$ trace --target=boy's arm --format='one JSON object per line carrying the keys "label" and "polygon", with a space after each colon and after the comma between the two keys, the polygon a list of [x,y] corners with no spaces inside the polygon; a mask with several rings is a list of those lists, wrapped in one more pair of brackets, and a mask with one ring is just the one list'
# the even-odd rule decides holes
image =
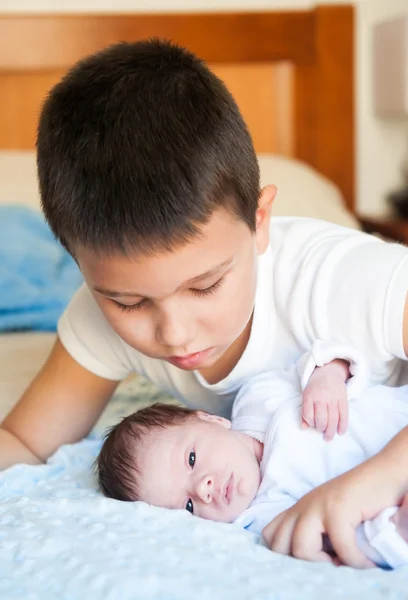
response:
{"label": "boy's arm", "polygon": [[105,379],[97,376],[79,365],[68,353],[59,340],[57,340],[47,361],[18,403],[1,424],[0,435],[0,469],[22,462],[34,463],[46,460],[62,444],[76,442],[88,434],[100,415],[119,382]]}
{"label": "boy's arm", "polygon": [[40,464],[42,461],[36,456],[20,441],[12,434],[5,430],[0,428],[0,471],[5,469],[18,463],[31,464],[31,465]]}

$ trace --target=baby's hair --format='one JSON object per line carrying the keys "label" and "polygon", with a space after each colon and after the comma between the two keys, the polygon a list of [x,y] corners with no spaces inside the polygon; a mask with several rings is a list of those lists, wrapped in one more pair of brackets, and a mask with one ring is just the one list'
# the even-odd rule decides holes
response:
{"label": "baby's hair", "polygon": [[141,475],[139,464],[140,450],[146,435],[162,428],[166,428],[184,423],[197,412],[180,406],[157,403],[138,411],[124,418],[117,424],[108,430],[99,455],[96,461],[97,473],[100,487],[105,496],[124,501],[135,501],[141,499],[139,482]]}
{"label": "baby's hair", "polygon": [[76,246],[107,256],[166,251],[171,251],[199,236],[202,226],[208,222],[216,209],[224,208],[254,231],[259,192],[259,168],[251,137],[234,99],[222,81],[193,53],[170,42],[152,39],[131,43],[117,44],[85,58],[75,65],[51,91],[43,107],[39,122],[37,142],[37,159],[42,208],[53,233],[73,255]]}

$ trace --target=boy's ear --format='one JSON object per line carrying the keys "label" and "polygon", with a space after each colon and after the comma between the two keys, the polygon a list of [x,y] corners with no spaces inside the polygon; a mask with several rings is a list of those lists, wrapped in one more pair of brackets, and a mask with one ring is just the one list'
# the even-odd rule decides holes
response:
{"label": "boy's ear", "polygon": [[266,185],[261,191],[258,203],[258,208],[256,214],[256,242],[258,254],[263,254],[266,250],[269,244],[269,232],[271,215],[272,205],[278,189],[273,185]]}
{"label": "boy's ear", "polygon": [[231,421],[223,417],[222,417],[212,414],[207,413],[199,410],[200,411],[196,411],[196,416],[201,420],[221,425],[227,429],[231,429]]}

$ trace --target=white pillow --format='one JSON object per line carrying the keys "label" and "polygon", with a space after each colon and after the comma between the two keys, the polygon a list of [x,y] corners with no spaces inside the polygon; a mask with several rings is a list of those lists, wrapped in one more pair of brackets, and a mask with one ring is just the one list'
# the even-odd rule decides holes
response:
{"label": "white pillow", "polygon": [[38,187],[37,183],[35,153],[32,151],[0,151],[0,204],[22,204],[39,209],[40,207]]}
{"label": "white pillow", "polygon": [[301,216],[321,219],[352,228],[360,228],[358,221],[346,207],[339,189],[329,180],[305,163],[297,160],[275,155],[262,154],[258,156],[261,174],[261,187],[272,183],[279,189],[274,202],[272,214],[276,216]]}
{"label": "white pillow", "polygon": [[[273,209],[273,214],[277,216],[305,216],[323,219],[350,227],[359,228],[358,222],[346,208],[339,191],[334,184],[304,163],[295,160],[273,155],[259,155],[259,161],[261,172],[261,186],[272,183],[277,186],[278,192]],[[36,174],[35,154],[31,151],[0,151],[0,204],[13,203],[22,204],[39,209],[40,205]]]}

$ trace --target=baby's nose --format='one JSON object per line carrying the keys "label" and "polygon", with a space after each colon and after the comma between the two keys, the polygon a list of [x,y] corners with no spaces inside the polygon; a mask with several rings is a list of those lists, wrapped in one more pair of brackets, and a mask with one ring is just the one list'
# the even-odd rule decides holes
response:
{"label": "baby's nose", "polygon": [[211,503],[213,499],[214,487],[214,478],[209,475],[205,475],[199,482],[197,488],[197,493],[201,500],[207,504]]}

